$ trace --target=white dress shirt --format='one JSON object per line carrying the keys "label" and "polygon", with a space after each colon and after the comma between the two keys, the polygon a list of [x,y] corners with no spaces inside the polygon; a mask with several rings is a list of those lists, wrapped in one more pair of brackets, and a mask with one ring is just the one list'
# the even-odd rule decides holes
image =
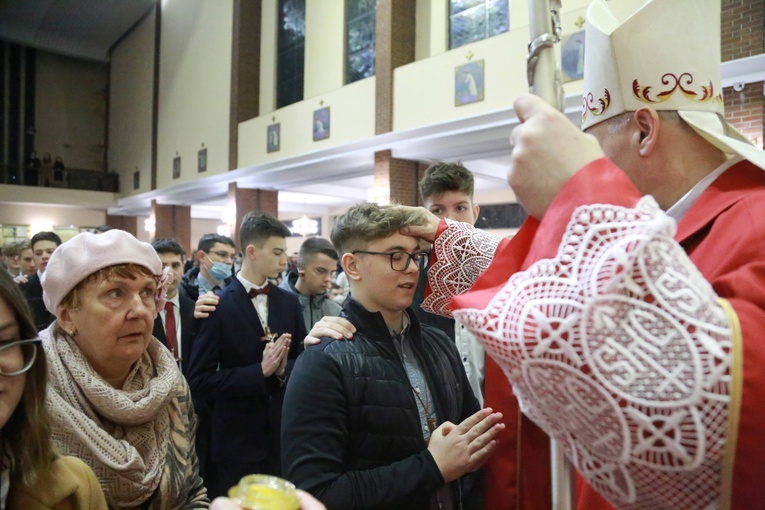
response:
{"label": "white dress shirt", "polygon": [[[252,298],[253,305],[255,308],[263,328],[264,332],[268,333],[267,323],[268,325],[268,302],[266,294],[262,294]],[[248,294],[251,288],[262,289],[266,287],[269,283],[268,279],[261,285],[256,285],[244,278],[240,272],[235,276],[242,284]]]}

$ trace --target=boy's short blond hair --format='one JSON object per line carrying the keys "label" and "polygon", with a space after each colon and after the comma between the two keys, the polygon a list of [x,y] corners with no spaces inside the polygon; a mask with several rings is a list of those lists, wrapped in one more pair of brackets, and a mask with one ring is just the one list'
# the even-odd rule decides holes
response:
{"label": "boy's short blond hair", "polygon": [[365,202],[350,208],[345,214],[337,218],[333,224],[330,237],[341,258],[346,253],[365,248],[371,242],[380,239],[386,238],[405,227],[425,224],[423,216],[411,213],[395,205],[380,205],[369,202]]}

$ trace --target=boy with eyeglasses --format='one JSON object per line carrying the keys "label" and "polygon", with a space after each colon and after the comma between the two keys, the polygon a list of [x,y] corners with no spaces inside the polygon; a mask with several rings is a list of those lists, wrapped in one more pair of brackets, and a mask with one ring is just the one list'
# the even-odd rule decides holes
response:
{"label": "boy with eyeglasses", "polygon": [[286,477],[319,498],[329,508],[421,509],[426,508],[482,508],[481,483],[475,475],[467,476],[481,467],[497,443],[492,439],[505,426],[499,422],[502,414],[480,409],[468,382],[454,343],[440,331],[422,327],[410,307],[420,271],[426,267],[429,258],[414,239],[399,234],[400,229],[413,224],[413,217],[394,207],[365,203],[354,207],[334,222],[331,236],[351,285],[351,298],[346,301],[341,315],[357,327],[353,342],[342,342],[327,338],[304,352],[297,361],[285,396],[282,427],[282,458]]}
{"label": "boy with eyeglasses", "polygon": [[196,302],[200,296],[209,295],[217,302],[216,294],[228,285],[232,279],[233,275],[232,267],[236,253],[236,245],[230,237],[212,233],[203,235],[198,242],[198,249],[195,255],[198,265],[184,274],[182,284],[189,296]]}
{"label": "boy with eyeglasses", "polygon": [[307,239],[302,243],[297,260],[297,271],[289,272],[279,286],[297,296],[301,304],[307,332],[324,316],[339,316],[342,307],[333,301],[328,294],[337,273],[338,254],[333,245],[326,239],[319,237],[312,237]]}

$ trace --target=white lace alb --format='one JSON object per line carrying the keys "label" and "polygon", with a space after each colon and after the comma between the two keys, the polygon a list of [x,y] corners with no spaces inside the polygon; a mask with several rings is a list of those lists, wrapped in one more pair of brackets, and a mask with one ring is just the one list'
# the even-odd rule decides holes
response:
{"label": "white lace alb", "polygon": [[449,305],[452,297],[466,292],[491,263],[494,252],[503,238],[474,228],[471,224],[446,219],[447,229],[434,241],[434,248],[438,259],[428,271],[428,280],[432,293],[423,300],[422,307],[426,311],[446,317],[453,317]]}
{"label": "white lace alb", "polygon": [[650,197],[644,197],[633,210],[604,204],[581,207],[573,214],[555,259],[537,261],[527,270],[514,274],[483,309],[462,309],[453,314],[476,335],[509,378],[524,412],[559,443],[582,475],[602,495],[618,508],[713,508],[720,498],[722,457],[725,444],[731,373],[731,334],[725,314],[713,290],[674,239],[675,225]]}

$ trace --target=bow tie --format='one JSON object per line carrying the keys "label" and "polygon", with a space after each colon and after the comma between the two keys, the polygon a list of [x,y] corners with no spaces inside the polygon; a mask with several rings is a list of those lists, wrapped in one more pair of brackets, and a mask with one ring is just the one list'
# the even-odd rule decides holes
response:
{"label": "bow tie", "polygon": [[269,282],[267,285],[262,288],[258,289],[253,287],[249,290],[248,294],[250,298],[254,298],[257,296],[262,295],[266,295],[270,292],[271,285]]}

